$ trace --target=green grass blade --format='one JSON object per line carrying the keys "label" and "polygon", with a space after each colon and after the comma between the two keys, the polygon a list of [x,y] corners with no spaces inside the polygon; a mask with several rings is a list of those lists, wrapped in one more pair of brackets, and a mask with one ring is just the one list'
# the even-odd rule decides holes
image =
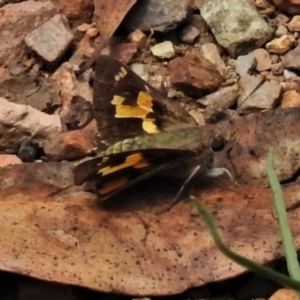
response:
{"label": "green grass blade", "polygon": [[254,261],[240,255],[236,253],[231,250],[224,244],[219,235],[213,219],[211,215],[205,207],[201,202],[197,202],[195,197],[191,197],[192,202],[196,207],[200,216],[201,216],[203,220],[207,226],[213,239],[215,243],[223,254],[233,261],[241,265],[251,271],[255,272],[272,280],[282,285],[300,292],[300,282],[290,278],[290,277],[286,276],[267,267],[259,264]]}
{"label": "green grass blade", "polygon": [[269,150],[267,161],[267,174],[271,188],[273,193],[275,210],[277,214],[280,227],[285,255],[287,261],[287,265],[290,276],[294,279],[300,281],[300,270],[296,251],[294,246],[293,239],[290,228],[283,195],[280,183],[277,176],[276,172],[274,168],[274,158],[271,150]]}

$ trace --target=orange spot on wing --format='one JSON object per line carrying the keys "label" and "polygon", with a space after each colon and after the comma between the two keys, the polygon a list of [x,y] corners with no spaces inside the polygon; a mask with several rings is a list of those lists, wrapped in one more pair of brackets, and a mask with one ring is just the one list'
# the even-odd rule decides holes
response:
{"label": "orange spot on wing", "polygon": [[146,117],[149,112],[153,112],[152,107],[152,98],[148,93],[144,92],[140,92],[137,101],[136,105],[132,106],[128,105],[123,105],[125,98],[121,96],[115,95],[114,96],[111,102],[111,104],[116,106],[116,112],[115,117],[120,118],[125,118],[129,117],[134,118],[139,118],[143,119],[146,118]]}
{"label": "orange spot on wing", "polygon": [[110,167],[110,166],[103,168],[98,171],[98,173],[102,174],[102,176],[108,175],[109,174],[114,173],[125,168],[133,167],[134,168],[141,168],[149,166],[148,162],[144,159],[144,156],[140,153],[134,153],[136,154],[132,154],[127,157],[126,158],[125,162],[116,166]]}
{"label": "orange spot on wing", "polygon": [[142,124],[143,130],[148,133],[158,133],[159,131],[155,123],[155,120],[153,119],[145,119]]}
{"label": "orange spot on wing", "polygon": [[104,195],[109,193],[121,187],[127,183],[128,183],[128,179],[125,177],[123,177],[109,182],[105,184],[102,188],[98,190],[98,192],[100,195]]}
{"label": "orange spot on wing", "polygon": [[116,107],[116,112],[115,117],[120,118],[130,118],[128,117],[135,118],[140,118],[142,119],[146,117],[148,113],[149,112],[140,107],[135,106],[135,107],[130,106],[126,105],[119,105],[117,106]]}
{"label": "orange spot on wing", "polygon": [[154,99],[146,92],[140,91],[138,97],[137,102],[138,106],[144,109],[149,112],[153,112],[152,108],[153,104],[152,100]]}
{"label": "orange spot on wing", "polygon": [[155,123],[155,119],[151,118],[147,118],[149,113],[153,112],[152,108],[153,104],[153,99],[150,94],[146,92],[140,91],[137,100],[136,105],[132,106],[128,105],[123,105],[125,98],[117,95],[114,96],[110,103],[116,106],[115,118],[139,118],[143,120],[142,126],[144,131],[148,133],[155,133],[159,132]]}
{"label": "orange spot on wing", "polygon": [[111,102],[111,104],[112,104],[117,106],[122,105],[123,101],[124,103],[125,98],[121,96],[115,95],[114,96]]}

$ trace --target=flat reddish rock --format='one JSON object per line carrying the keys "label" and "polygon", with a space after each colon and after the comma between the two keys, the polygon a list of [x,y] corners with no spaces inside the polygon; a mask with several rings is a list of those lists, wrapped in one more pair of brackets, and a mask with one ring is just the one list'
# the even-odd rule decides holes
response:
{"label": "flat reddish rock", "polygon": [[4,154],[0,155],[0,167],[3,167],[11,165],[23,163],[22,162],[16,155],[7,154]]}
{"label": "flat reddish rock", "polygon": [[223,78],[215,66],[198,51],[192,51],[182,57],[179,57],[174,59],[170,62],[168,67],[170,74],[170,80],[173,85],[178,89],[182,91],[187,95],[196,97],[201,96],[206,93],[216,90],[219,86],[224,80]]}

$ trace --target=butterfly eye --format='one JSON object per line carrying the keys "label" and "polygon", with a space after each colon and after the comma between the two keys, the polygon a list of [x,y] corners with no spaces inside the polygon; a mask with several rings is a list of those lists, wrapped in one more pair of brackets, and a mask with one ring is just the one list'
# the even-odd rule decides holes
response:
{"label": "butterfly eye", "polygon": [[227,142],[224,138],[220,137],[218,137],[214,138],[211,142],[211,145],[210,146],[212,151],[214,152],[218,152],[223,150],[224,149]]}

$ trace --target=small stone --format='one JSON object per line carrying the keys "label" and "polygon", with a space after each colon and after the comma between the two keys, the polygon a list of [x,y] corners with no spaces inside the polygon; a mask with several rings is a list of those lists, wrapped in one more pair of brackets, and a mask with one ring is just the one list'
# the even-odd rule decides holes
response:
{"label": "small stone", "polygon": [[138,50],[135,43],[131,42],[127,42],[129,43],[121,43],[114,46],[112,50],[111,48],[110,56],[115,59],[125,64],[128,64],[130,60],[131,60],[133,56]]}
{"label": "small stone", "polygon": [[297,76],[298,75],[293,72],[285,69],[284,68],[283,73],[285,80],[287,80],[297,77]]}
{"label": "small stone", "polygon": [[272,64],[278,63],[279,61],[279,56],[274,54],[272,55],[270,55]]}
{"label": "small stone", "polygon": [[290,19],[289,18],[289,17],[282,13],[279,13],[276,17],[277,24],[280,26],[280,25],[284,25],[288,23]]}
{"label": "small stone", "polygon": [[[122,22],[122,27],[129,32],[133,31],[138,28],[143,31],[148,31],[150,29],[156,32],[166,32],[177,28],[179,24],[190,16],[191,10],[191,1],[178,1],[170,0],[166,1],[156,0],[146,1],[137,1],[129,12],[126,17]],[[120,6],[115,8],[120,10],[122,6],[118,5]],[[121,1],[123,6],[123,4],[126,1]]]}
{"label": "small stone", "polygon": [[225,79],[227,79],[228,75],[228,71],[226,66],[220,55],[219,51],[216,45],[212,43],[207,43],[203,45],[200,50],[200,54],[212,63],[222,76]]}
{"label": "small stone", "polygon": [[196,27],[189,25],[185,27],[180,31],[179,36],[182,41],[188,44],[190,44],[194,43],[195,39],[199,36],[200,32],[199,31]]}
{"label": "small stone", "polygon": [[86,31],[86,35],[90,37],[90,38],[94,38],[95,37],[99,34],[99,30],[96,28],[92,27],[90,28]]}
{"label": "small stone", "polygon": [[279,63],[274,64],[271,66],[271,70],[273,74],[274,75],[282,75],[284,70],[282,63],[281,62]]}
{"label": "small stone", "polygon": [[294,77],[286,82],[287,84],[289,83],[293,83],[295,87],[294,90],[296,90],[300,95],[300,77],[296,76],[297,77]]}
{"label": "small stone", "polygon": [[[298,300],[299,298],[296,291],[290,289],[284,288],[278,290],[268,299],[271,300]],[[300,8],[299,9],[300,11]]]}
{"label": "small stone", "polygon": [[231,68],[231,69],[235,69],[237,65],[237,61],[235,59],[228,57],[227,62],[226,61],[227,66]]}
{"label": "small stone", "polygon": [[280,25],[280,27],[279,25],[276,31],[275,30],[275,35],[278,37],[280,37],[288,34],[288,30],[287,29],[284,25]]}
{"label": "small stone", "polygon": [[167,59],[172,58],[175,56],[175,51],[172,42],[168,41],[164,41],[166,42],[159,43],[150,48],[150,50],[153,55],[162,59],[169,58]]}
{"label": "small stone", "polygon": [[287,24],[288,29],[293,32],[296,31],[300,31],[300,15],[297,15],[293,17],[291,21]]}
{"label": "small stone", "polygon": [[205,124],[205,120],[203,115],[204,114],[200,112],[197,110],[193,109],[189,111],[189,113],[195,120],[199,126],[204,126]]}
{"label": "small stone", "polygon": [[203,114],[206,121],[210,123],[214,123],[221,116],[225,116],[228,108],[236,104],[238,96],[238,85],[237,84],[225,87],[224,87],[215,92],[201,98],[196,101],[201,104],[207,106]]}
{"label": "small stone", "polygon": [[149,78],[149,71],[147,65],[139,63],[135,63],[131,65],[131,69],[140,77],[147,82],[148,82]]}
{"label": "small stone", "polygon": [[[200,98],[196,100],[196,102],[207,107],[212,106],[219,106],[221,102],[222,103],[224,103],[220,105],[224,108],[227,108],[235,104],[237,96],[238,96],[238,89],[239,91],[237,84],[233,85],[221,88],[217,91]],[[226,103],[225,105],[223,104]]]}
{"label": "small stone", "polygon": [[[220,0],[208,1],[198,0],[194,2],[201,12],[201,15],[210,28],[215,38],[218,42],[218,44],[225,48],[232,57],[235,57],[241,54],[248,53],[269,41],[273,34],[273,30],[271,27],[258,12],[254,5],[252,5],[250,0],[232,0],[228,1]],[[237,20],[238,18],[242,22],[235,22],[232,20]]]}
{"label": "small stone", "polygon": [[94,146],[91,142],[86,136],[82,130],[74,130],[72,131],[65,132],[56,136],[51,139],[46,140],[43,146],[44,151],[48,159],[53,161],[68,160],[80,158],[90,155],[94,152]]}
{"label": "small stone", "polygon": [[273,40],[270,42],[266,44],[266,48],[270,53],[279,54],[284,54],[291,49],[295,42],[295,38],[293,36],[289,35],[285,35],[281,37]]}
{"label": "small stone", "polygon": [[152,86],[157,89],[161,89],[163,83],[163,78],[155,68],[148,65],[138,63],[134,63],[136,64],[131,65],[131,69],[140,77]]}
{"label": "small stone", "polygon": [[282,61],[284,68],[290,69],[293,70],[300,70],[300,46],[299,44],[296,48],[290,51],[285,55],[283,57]]}
{"label": "small stone", "polygon": [[85,32],[90,28],[91,28],[92,25],[87,23],[83,23],[76,28],[79,32]]}
{"label": "small stone", "polygon": [[263,71],[268,70],[271,68],[271,63],[272,65],[271,59],[269,53],[264,49],[262,47],[251,52],[254,57],[255,57],[257,62],[256,66],[256,70],[259,72]]}
{"label": "small stone", "polygon": [[296,107],[300,107],[300,94],[298,93],[294,90],[290,90],[283,93],[281,103],[281,107],[283,108]]}
{"label": "small stone", "polygon": [[175,89],[171,88],[169,88],[167,92],[167,96],[168,98],[172,98],[176,97],[178,93]]}
{"label": "small stone", "polygon": [[27,68],[31,68],[38,63],[36,58],[34,57],[30,57],[32,58],[26,59],[27,60],[23,62],[23,65],[27,67]]}
{"label": "small stone", "polygon": [[137,29],[136,29],[128,35],[128,40],[133,43],[135,44],[138,49],[144,49],[147,43],[147,37],[141,30]]}
{"label": "small stone", "polygon": [[[84,36],[81,40],[77,45],[77,48],[71,57],[70,56],[69,63],[70,63],[75,66],[79,67],[87,57],[89,57],[93,54],[95,49],[91,44],[90,38],[86,35],[84,35]],[[107,48],[104,48],[105,49],[102,49],[101,53],[102,55]],[[103,54],[106,55],[108,55],[107,54]],[[107,53],[109,54],[110,52]]]}
{"label": "small stone", "polygon": [[240,75],[249,74],[251,70],[255,67],[257,62],[255,57],[254,55],[250,53],[250,54],[238,56],[236,62],[236,67],[235,69],[236,73]]}
{"label": "small stone", "polygon": [[[20,62],[30,51],[23,39],[34,30],[58,13],[52,1],[39,2],[35,1],[24,1],[20,3],[6,5],[0,9],[0,65],[5,67],[15,62]],[[47,41],[46,46],[47,48]]]}
{"label": "small stone", "polygon": [[284,90],[285,91],[287,91],[294,90],[298,92],[300,92],[299,82],[291,80],[290,80],[286,82],[285,81]]}
{"label": "small stone", "polygon": [[190,21],[190,25],[194,27],[199,31],[200,35],[204,34],[208,32],[208,26],[207,24],[201,15],[197,14],[193,14]]}
{"label": "small stone", "polygon": [[168,64],[168,68],[170,75],[170,82],[179,90],[192,97],[198,97],[202,96],[206,93],[211,92],[217,89],[224,81],[224,79],[220,73],[217,67],[200,52],[193,50],[182,57],[178,57],[174,59]]}
{"label": "small stone", "polygon": [[52,96],[60,105],[59,114],[65,124],[68,124],[69,128],[73,127],[75,124],[75,130],[77,127],[81,128],[90,122],[93,117],[92,105],[93,91],[88,82],[79,81],[76,77],[74,71],[74,66],[69,63],[70,62],[65,62],[55,71],[49,79],[49,81],[53,90]]}
{"label": "small stone", "polygon": [[266,81],[256,90],[248,97],[242,101],[238,100],[238,109],[241,114],[245,114],[255,112],[262,110],[266,110],[274,108],[276,103],[279,98],[282,88],[279,82],[275,81]]}
{"label": "small stone", "polygon": [[61,14],[57,14],[41,26],[34,30],[29,34],[25,37],[25,41],[28,46],[29,47],[36,52],[47,61],[52,63],[57,61],[64,54],[71,44],[73,40],[73,35],[69,27],[67,19]]}
{"label": "small stone", "polygon": [[240,76],[239,84],[239,88],[240,96],[238,101],[241,105],[262,83],[264,78],[260,77],[257,77],[246,74],[244,74]]}

